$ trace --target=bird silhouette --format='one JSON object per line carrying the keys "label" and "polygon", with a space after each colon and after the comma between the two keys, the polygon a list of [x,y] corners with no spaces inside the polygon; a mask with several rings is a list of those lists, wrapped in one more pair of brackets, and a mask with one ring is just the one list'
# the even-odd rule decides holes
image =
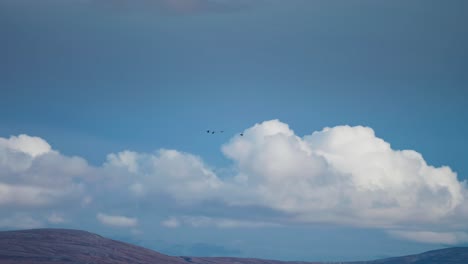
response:
{"label": "bird silhouette", "polygon": [[222,130],[206,130],[207,135],[208,134],[223,133],[226,131]]}

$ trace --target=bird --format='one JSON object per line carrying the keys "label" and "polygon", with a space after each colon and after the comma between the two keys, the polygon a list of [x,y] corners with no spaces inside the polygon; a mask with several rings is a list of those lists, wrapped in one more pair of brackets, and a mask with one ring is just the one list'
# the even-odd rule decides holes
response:
{"label": "bird", "polygon": [[207,135],[208,134],[223,133],[224,133],[224,130],[217,130],[219,131],[213,130],[206,130]]}
{"label": "bird", "polygon": [[[208,134],[223,133],[226,131],[222,130],[206,130],[207,135]],[[239,135],[243,136],[243,133],[242,133]]]}
{"label": "bird", "polygon": [[243,133],[240,133],[240,136],[243,136]]}

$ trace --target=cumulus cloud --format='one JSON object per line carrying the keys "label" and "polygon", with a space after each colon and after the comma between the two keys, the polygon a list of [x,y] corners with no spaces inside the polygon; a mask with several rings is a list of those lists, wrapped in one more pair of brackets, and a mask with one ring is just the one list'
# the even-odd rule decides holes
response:
{"label": "cumulus cloud", "polygon": [[137,218],[128,217],[124,216],[116,215],[110,215],[102,213],[98,213],[96,217],[102,224],[114,227],[135,227],[139,224]]}
{"label": "cumulus cloud", "polygon": [[[0,206],[19,209],[40,208],[63,203],[72,203],[82,210],[95,210],[97,220],[106,225],[121,227],[134,227],[139,224],[136,218],[101,213],[110,207],[124,213],[135,201],[152,204],[160,203],[162,197],[165,202],[173,202],[186,210],[161,222],[162,226],[175,228],[179,226],[250,227],[269,226],[273,223],[287,224],[332,223],[340,225],[379,228],[386,230],[393,236],[412,240],[430,242],[464,241],[468,215],[466,182],[458,180],[456,173],[446,166],[436,167],[427,164],[422,155],[414,150],[396,150],[387,142],[377,136],[371,128],[360,126],[344,126],[328,127],[304,136],[299,136],[286,124],[278,120],[270,120],[255,125],[245,130],[242,136],[235,136],[221,148],[224,155],[231,160],[234,168],[234,176],[220,178],[199,156],[175,150],[161,149],[151,153],[140,153],[128,150],[109,154],[102,166],[92,167],[82,158],[65,156],[56,151],[43,139],[22,135],[6,139],[0,137]],[[261,208],[275,212],[274,218],[268,213],[260,215],[255,219],[245,217],[248,208]],[[198,210],[213,205],[218,207],[207,214]],[[236,214],[234,208],[240,212]]]}
{"label": "cumulus cloud", "polygon": [[23,135],[6,138],[0,138],[0,206],[21,206],[38,207],[45,206],[70,199],[78,198],[84,190],[84,186],[75,179],[86,178],[89,172],[89,167],[84,159],[77,157],[66,157],[55,151],[51,147],[46,141],[40,138]]}
{"label": "cumulus cloud", "polygon": [[[272,120],[254,126],[246,130],[243,137],[236,137],[223,147],[223,152],[237,164],[240,177],[249,190],[253,191],[257,198],[256,202],[294,215],[297,220],[305,222],[331,222],[350,225],[372,227],[387,227],[403,225],[411,223],[424,224],[434,224],[451,217],[459,212],[467,195],[466,183],[457,180],[457,175],[448,167],[436,168],[426,164],[421,154],[411,150],[393,150],[389,143],[377,137],[371,128],[359,126],[339,126],[322,130],[300,138],[285,124],[277,120]],[[252,201],[242,201],[248,204]]]}
{"label": "cumulus cloud", "polygon": [[46,205],[56,200],[60,196],[64,194],[59,190],[50,189],[45,187],[33,186],[26,186],[6,184],[0,183],[0,205],[12,205],[14,204],[20,206],[37,206]]}
{"label": "cumulus cloud", "polygon": [[155,153],[151,154],[138,153],[129,151],[125,151],[115,154],[108,155],[107,161],[104,165],[105,172],[115,179],[121,180],[115,183],[121,183],[125,182],[129,192],[138,196],[145,194],[165,193],[181,202],[185,202],[189,203],[214,197],[222,187],[223,183],[209,167],[198,157],[194,155],[174,150],[161,149]]}
{"label": "cumulus cloud", "polygon": [[51,151],[51,146],[44,140],[38,137],[32,137],[22,134],[18,136],[12,136],[8,139],[0,138],[0,145],[3,149],[7,149],[11,151],[23,153],[35,157],[44,154]]}

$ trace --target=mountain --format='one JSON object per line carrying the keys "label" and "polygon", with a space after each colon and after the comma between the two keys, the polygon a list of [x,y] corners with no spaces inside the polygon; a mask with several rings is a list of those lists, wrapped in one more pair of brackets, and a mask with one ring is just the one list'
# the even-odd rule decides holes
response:
{"label": "mountain", "polygon": [[[110,263],[117,264],[202,264],[312,264],[320,262],[289,262],[244,258],[218,257],[214,258],[194,257],[177,257],[165,255],[145,248],[114,240],[108,239],[98,235],[84,231],[64,229],[35,229],[31,230],[11,231],[0,232],[0,264],[30,264],[34,263],[45,264],[82,264],[93,263],[106,264]],[[420,254],[363,262],[349,262],[348,264],[453,264],[468,264],[468,247],[458,247],[431,251]]]}
{"label": "mountain", "polygon": [[95,234],[83,231],[63,229],[35,229],[31,230],[11,231],[0,232],[0,264],[28,264],[32,263],[49,264],[75,263],[130,264],[152,264],[156,263],[167,264],[187,264],[186,261],[180,258],[164,255],[151,250],[125,243],[105,238]]}
{"label": "mountain", "polygon": [[390,258],[387,259],[377,260],[370,263],[375,264],[436,264],[468,264],[468,247],[456,247],[452,248],[442,249],[430,251],[424,253],[406,256]]}

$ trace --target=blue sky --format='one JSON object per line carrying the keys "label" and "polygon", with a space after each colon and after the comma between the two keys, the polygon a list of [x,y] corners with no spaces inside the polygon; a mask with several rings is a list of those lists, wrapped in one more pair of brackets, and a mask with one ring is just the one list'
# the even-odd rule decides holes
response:
{"label": "blue sky", "polygon": [[[229,255],[284,259],[316,260],[365,259],[411,253],[467,242],[466,209],[466,186],[461,182],[468,178],[465,152],[467,148],[468,38],[466,1],[418,1],[192,0],[131,1],[57,0],[2,0],[0,4],[0,128],[1,188],[8,189],[0,197],[0,229],[46,226],[80,228],[132,242],[175,255]],[[361,200],[363,193],[359,186],[386,193],[375,197],[375,203],[390,206],[399,217],[382,220],[379,211]],[[312,201],[336,201],[331,191],[352,181],[342,192],[351,196],[351,205],[337,201],[319,209]],[[421,204],[423,219],[410,215],[408,210],[416,210],[416,204]],[[382,155],[373,164],[361,149]],[[312,177],[325,177],[330,185],[311,184]],[[206,129],[225,130],[222,134],[206,135]],[[409,195],[408,185],[422,188],[414,195]],[[396,150],[413,150],[421,154],[419,158],[410,153],[402,154]],[[52,190],[46,188],[48,182],[58,183]],[[71,188],[66,196],[55,191]],[[348,163],[335,160],[335,156],[343,157]],[[339,145],[346,138],[350,145]],[[23,195],[12,195],[12,189]],[[311,193],[322,194],[311,198]]]}

